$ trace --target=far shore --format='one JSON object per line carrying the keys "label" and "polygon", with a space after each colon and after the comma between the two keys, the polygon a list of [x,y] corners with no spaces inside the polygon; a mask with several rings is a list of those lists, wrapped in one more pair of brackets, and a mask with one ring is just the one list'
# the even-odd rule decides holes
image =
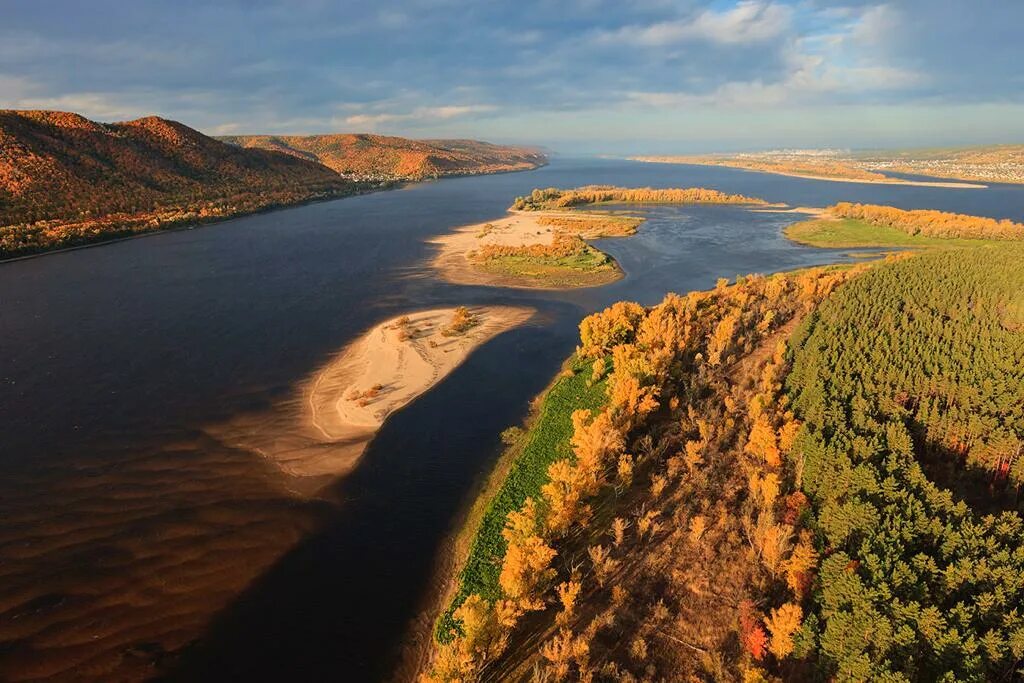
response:
{"label": "far shore", "polygon": [[638,157],[629,157],[629,160],[647,163],[687,164],[724,167],[753,172],[824,181],[865,184],[896,185],[965,189],[986,189],[989,185],[954,181],[926,181],[896,178],[878,179],[861,179],[797,173],[776,170],[748,168],[738,165],[705,162],[695,159],[691,159],[664,157]]}

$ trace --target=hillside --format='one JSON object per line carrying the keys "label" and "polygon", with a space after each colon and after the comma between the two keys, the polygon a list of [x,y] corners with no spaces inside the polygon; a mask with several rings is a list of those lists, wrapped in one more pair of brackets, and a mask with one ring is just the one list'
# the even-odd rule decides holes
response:
{"label": "hillside", "polygon": [[321,163],[341,174],[358,179],[387,179],[410,180],[455,175],[480,174],[530,169],[546,164],[546,158],[540,151],[532,148],[503,146],[472,140],[420,140],[369,134],[333,134],[304,136],[272,136],[262,135],[221,137],[223,141],[249,149],[256,148],[279,151],[301,158]]}
{"label": "hillside", "polygon": [[1024,530],[1019,495],[1024,447],[1024,322],[1019,244],[896,255],[883,262],[723,281],[712,291],[669,296],[652,309],[623,301],[582,321],[578,351],[541,402],[527,430],[507,433],[510,449],[457,541],[459,570],[437,624],[434,657],[423,680],[682,680],[765,681],[842,680],[1011,680],[1024,654]]}
{"label": "hillside", "polygon": [[113,124],[96,123],[74,113],[48,111],[0,111],[0,258],[101,240],[188,223],[204,221],[322,197],[352,193],[358,187],[315,162],[265,150],[243,149],[215,140],[177,122],[154,117]]}

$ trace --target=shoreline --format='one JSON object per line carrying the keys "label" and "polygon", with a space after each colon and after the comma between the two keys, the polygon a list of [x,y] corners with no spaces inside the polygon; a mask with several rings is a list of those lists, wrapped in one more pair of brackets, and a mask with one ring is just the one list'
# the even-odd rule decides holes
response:
{"label": "shoreline", "polygon": [[[563,284],[552,284],[540,276],[531,281],[531,275],[517,276],[490,271],[471,258],[480,247],[527,247],[535,245],[550,245],[561,231],[554,226],[541,224],[540,219],[554,217],[568,217],[585,220],[594,216],[585,212],[563,211],[518,211],[509,209],[503,217],[478,223],[455,227],[450,232],[429,238],[427,242],[437,247],[437,252],[431,260],[430,265],[444,281],[454,284],[554,291],[602,286],[622,279],[626,274],[614,258],[590,245],[608,260],[611,268],[605,271],[573,271],[569,268],[562,269],[567,276],[578,274],[580,281]],[[580,235],[589,241],[599,236]]]}
{"label": "shoreline", "polygon": [[491,501],[502,489],[506,479],[525,449],[528,436],[540,420],[546,399],[554,387],[570,368],[576,354],[571,354],[561,364],[546,386],[529,400],[527,412],[522,421],[514,426],[522,430],[521,436],[515,443],[502,445],[492,468],[480,473],[453,521],[452,529],[439,548],[433,564],[429,588],[420,601],[417,612],[406,629],[404,641],[396,652],[396,663],[386,680],[393,682],[416,681],[432,659],[438,621],[458,592],[460,573],[470,555],[474,540]]}
{"label": "shoreline", "polygon": [[411,312],[379,322],[342,348],[301,383],[297,396],[264,413],[242,416],[210,429],[212,434],[226,443],[258,454],[294,480],[291,485],[301,494],[314,493],[324,481],[331,481],[352,471],[387,418],[444,380],[479,347],[500,334],[524,324],[535,314],[534,308],[510,306],[475,306],[468,309],[477,321],[468,330],[447,337],[443,332],[454,316],[457,307],[435,308]]}
{"label": "shoreline", "polygon": [[548,162],[528,168],[503,170],[484,173],[455,173],[415,180],[398,178],[352,192],[333,196],[312,197],[291,203],[276,205],[230,215],[213,217],[207,219],[143,231],[132,234],[92,240],[79,244],[6,257],[0,256],[0,267],[6,264],[86,249],[99,247],[126,241],[220,225],[238,219],[321,203],[334,201],[381,192],[403,189],[415,184],[451,179],[488,175],[528,172],[547,166]]}
{"label": "shoreline", "polygon": [[763,173],[798,178],[823,181],[881,185],[897,185],[948,188],[957,189],[987,189],[989,185],[962,181],[919,181],[896,178],[884,180],[847,178],[762,169],[749,168],[737,165],[714,163],[704,163],[694,160],[677,160],[637,157],[631,157],[627,160],[643,163],[682,164],[728,168],[750,172]]}

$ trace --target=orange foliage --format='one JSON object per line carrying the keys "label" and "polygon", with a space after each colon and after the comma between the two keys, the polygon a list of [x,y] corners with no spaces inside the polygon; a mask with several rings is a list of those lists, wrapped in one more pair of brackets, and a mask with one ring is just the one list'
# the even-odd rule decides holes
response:
{"label": "orange foliage", "polygon": [[614,346],[627,342],[634,334],[646,311],[641,305],[631,302],[618,302],[603,311],[588,316],[582,320],[579,327],[581,342],[579,354],[584,357],[595,357],[609,353]]}
{"label": "orange foliage", "polygon": [[749,600],[744,600],[740,603],[739,610],[740,636],[744,648],[756,661],[761,661],[766,653],[768,642],[767,634],[761,624],[753,603]]}
{"label": "orange foliage", "polygon": [[469,140],[419,140],[370,134],[333,134],[304,136],[228,136],[220,139],[242,147],[273,150],[304,159],[313,159],[340,174],[387,179],[418,180],[425,178],[474,173],[490,173],[533,168],[546,162],[544,155],[537,150],[524,147],[503,146]]}
{"label": "orange foliage", "polygon": [[984,217],[930,210],[902,210],[895,207],[842,202],[826,209],[834,217],[859,219],[875,225],[895,228],[912,235],[942,238],[992,239],[1001,240],[1024,240],[1024,224]]}
{"label": "orange foliage", "polygon": [[776,439],[776,433],[768,419],[762,414],[757,417],[751,429],[745,451],[759,458],[767,465],[771,467],[778,467],[781,463],[780,451]]}
{"label": "orange foliage", "polygon": [[803,613],[799,605],[787,603],[777,609],[773,609],[766,623],[768,630],[771,634],[770,650],[779,659],[785,658],[794,650],[793,635],[801,626]]}
{"label": "orange foliage", "polygon": [[501,257],[561,258],[565,258],[580,254],[586,251],[587,245],[585,241],[577,236],[564,233],[556,233],[551,243],[534,243],[522,245],[488,244],[481,247],[476,253],[476,257],[484,260]]}
{"label": "orange foliage", "polygon": [[702,188],[674,188],[670,189],[646,188],[628,188],[595,185],[566,190],[551,188],[541,190],[536,188],[531,195],[516,198],[512,209],[523,210],[534,210],[558,208],[567,208],[582,205],[608,202],[627,203],[675,203],[686,204],[699,203],[722,204],[747,204],[756,205],[765,204],[764,200]]}

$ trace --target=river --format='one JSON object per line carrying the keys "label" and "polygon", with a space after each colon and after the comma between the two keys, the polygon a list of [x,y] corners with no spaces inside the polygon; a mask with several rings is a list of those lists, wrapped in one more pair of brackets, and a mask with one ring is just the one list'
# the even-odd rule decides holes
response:
{"label": "river", "polygon": [[[601,184],[709,187],[802,207],[845,200],[1023,219],[1024,188],[1004,185],[981,190],[832,183],[719,168],[592,159],[556,161],[532,172],[450,179],[232,220],[225,223],[0,265],[0,680],[132,680],[162,677],[183,680],[378,680],[388,675],[431,587],[439,551],[498,454],[500,430],[523,420],[529,405],[574,347],[579,318],[620,299],[654,304],[668,292],[711,287],[718,277],[781,270],[845,259],[845,252],[808,248],[785,241],[780,229],[800,215],[752,212],[736,207],[655,207],[637,236],[599,243],[621,263],[627,277],[607,287],[562,293],[450,285],[437,279],[428,264],[435,248],[426,241],[457,226],[500,217],[513,197],[537,187]],[[539,311],[532,321],[487,343],[441,383],[387,420],[354,472],[311,495],[254,450],[225,437],[225,425],[256,424],[265,433],[288,429],[280,406],[294,401],[298,386],[350,341],[379,321],[421,308],[456,304],[523,304]]]}

